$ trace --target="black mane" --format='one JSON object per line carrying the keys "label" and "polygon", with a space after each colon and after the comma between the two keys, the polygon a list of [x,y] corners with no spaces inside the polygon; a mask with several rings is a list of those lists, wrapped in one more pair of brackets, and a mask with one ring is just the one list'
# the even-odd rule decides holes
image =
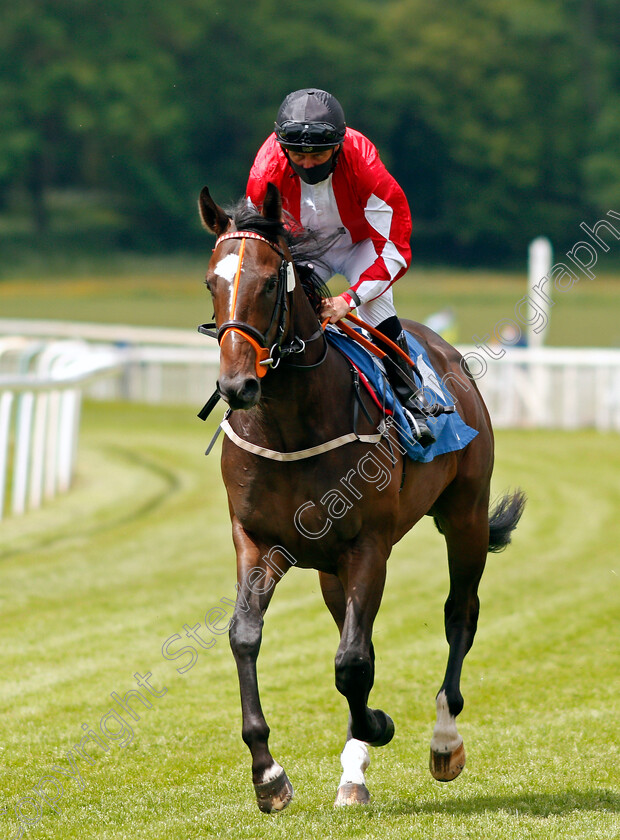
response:
{"label": "black mane", "polygon": [[277,245],[280,238],[284,239],[290,251],[302,286],[315,312],[319,315],[322,300],[331,295],[330,290],[316,271],[316,267],[325,267],[322,257],[340,234],[321,236],[315,231],[302,229],[293,217],[287,216],[282,221],[274,219],[265,218],[256,207],[245,199],[241,199],[237,204],[226,210],[237,230],[254,232]]}
{"label": "black mane", "polygon": [[266,218],[259,212],[255,206],[250,203],[245,199],[241,199],[237,204],[230,208],[227,208],[227,213],[232,219],[237,230],[254,232],[262,236],[277,245],[279,237],[283,237],[288,241],[287,232],[283,222],[275,219]]}

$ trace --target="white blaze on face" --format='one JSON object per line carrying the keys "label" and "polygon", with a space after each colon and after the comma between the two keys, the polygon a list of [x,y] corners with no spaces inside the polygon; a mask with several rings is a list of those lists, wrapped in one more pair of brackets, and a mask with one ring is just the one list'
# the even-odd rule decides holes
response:
{"label": "white blaze on face", "polygon": [[[221,259],[217,264],[214,271],[216,275],[227,283],[229,287],[229,294],[228,303],[229,311],[232,306],[233,287],[233,283],[239,269],[239,262],[240,258],[239,254],[231,253]],[[230,312],[230,317],[234,317],[234,313]]]}
{"label": "white blaze on face", "polygon": [[436,704],[437,710],[437,720],[435,725],[431,742],[431,748],[434,752],[443,753],[450,753],[457,749],[463,741],[457,730],[455,717],[450,713],[446,696],[445,691],[441,691],[437,698]]}
{"label": "white blaze on face", "polygon": [[340,758],[343,769],[343,773],[340,782],[339,787],[351,783],[365,785],[365,778],[364,774],[370,763],[370,757],[367,745],[365,742],[352,738],[345,745]]}
{"label": "white blaze on face", "polygon": [[220,260],[215,267],[215,274],[230,283],[234,280],[239,266],[239,255],[231,253]]}

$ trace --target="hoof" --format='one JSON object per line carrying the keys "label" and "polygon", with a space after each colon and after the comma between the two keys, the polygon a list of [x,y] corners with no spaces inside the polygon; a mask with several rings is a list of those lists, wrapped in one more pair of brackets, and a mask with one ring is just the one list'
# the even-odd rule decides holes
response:
{"label": "hoof", "polygon": [[370,795],[366,786],[362,784],[348,783],[339,787],[336,799],[334,803],[335,807],[346,806],[358,804],[368,804],[370,801]]}
{"label": "hoof", "polygon": [[463,741],[461,744],[453,752],[436,752],[431,749],[430,756],[430,772],[435,779],[442,782],[448,782],[454,780],[461,772],[465,765],[466,759]]}
{"label": "hoof", "polygon": [[263,783],[254,785],[259,809],[265,813],[269,813],[273,811],[281,811],[289,804],[294,795],[293,788],[284,770],[273,780]]}
{"label": "hoof", "polygon": [[389,743],[395,735],[395,726],[391,717],[381,710],[378,709],[374,711],[375,718],[378,723],[382,723],[383,727],[383,735],[376,740],[367,742],[371,747],[380,747]]}

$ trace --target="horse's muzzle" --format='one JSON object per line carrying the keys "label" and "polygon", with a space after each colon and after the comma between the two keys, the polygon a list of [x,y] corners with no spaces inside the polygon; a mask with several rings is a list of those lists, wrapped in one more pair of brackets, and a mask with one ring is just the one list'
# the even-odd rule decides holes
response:
{"label": "horse's muzzle", "polygon": [[252,408],[259,402],[261,395],[261,388],[260,383],[257,377],[250,377],[244,376],[230,377],[223,375],[218,381],[218,389],[223,400],[234,410],[246,410]]}

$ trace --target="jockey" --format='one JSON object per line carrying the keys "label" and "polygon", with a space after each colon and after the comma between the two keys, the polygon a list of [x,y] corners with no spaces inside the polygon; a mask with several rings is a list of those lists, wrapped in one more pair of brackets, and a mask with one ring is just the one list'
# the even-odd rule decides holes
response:
{"label": "jockey", "polygon": [[[364,135],[346,126],[342,107],[333,95],[318,89],[304,89],[290,93],[284,100],[278,113],[274,131],[258,151],[249,176],[246,195],[257,207],[263,203],[268,182],[275,183],[282,195],[283,207],[302,227],[327,235],[335,235],[335,240],[322,257],[326,269],[315,266],[325,281],[333,274],[343,274],[350,287],[341,295],[323,300],[321,315],[334,324],[357,307],[361,318],[393,341],[408,354],[407,341],[393,303],[392,284],[408,270],[411,259],[409,241],[412,227],[409,207],[403,191],[381,162],[377,149]],[[395,351],[375,340],[394,363],[386,365],[390,383],[409,415],[415,436],[424,447],[435,439],[426,422],[423,404],[415,396],[416,389],[409,366]],[[412,385],[406,385],[398,371],[405,374]]]}

